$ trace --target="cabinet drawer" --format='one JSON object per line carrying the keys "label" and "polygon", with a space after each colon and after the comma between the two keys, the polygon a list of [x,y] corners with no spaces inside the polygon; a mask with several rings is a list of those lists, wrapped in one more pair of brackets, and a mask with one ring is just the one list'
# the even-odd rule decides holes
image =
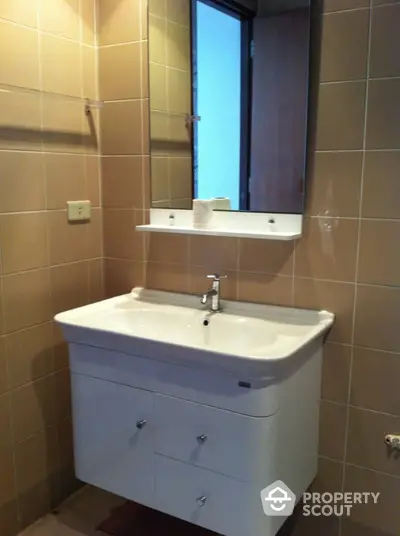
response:
{"label": "cabinet drawer", "polygon": [[260,418],[249,417],[219,409],[161,395],[155,395],[154,407],[155,415],[155,440],[157,453],[245,481],[267,481],[273,477],[273,465],[276,433],[274,430],[276,421],[275,416]]}
{"label": "cabinet drawer", "polygon": [[152,395],[147,392],[101,380],[72,374],[73,403],[74,446],[76,474],[82,480],[132,500],[147,504],[153,500],[154,490],[153,460],[154,454],[154,438],[152,426],[153,410]]}
{"label": "cabinet drawer", "polygon": [[263,513],[259,490],[248,483],[235,480],[231,478],[160,456],[156,456],[156,508],[171,515],[224,535],[235,536],[268,536],[268,520]]}

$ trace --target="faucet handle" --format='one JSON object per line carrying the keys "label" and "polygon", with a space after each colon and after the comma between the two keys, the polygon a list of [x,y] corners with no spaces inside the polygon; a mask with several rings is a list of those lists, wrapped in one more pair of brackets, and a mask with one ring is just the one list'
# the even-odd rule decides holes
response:
{"label": "faucet handle", "polygon": [[228,277],[227,275],[221,275],[217,273],[216,273],[205,276],[209,279],[213,279],[215,281],[219,281]]}

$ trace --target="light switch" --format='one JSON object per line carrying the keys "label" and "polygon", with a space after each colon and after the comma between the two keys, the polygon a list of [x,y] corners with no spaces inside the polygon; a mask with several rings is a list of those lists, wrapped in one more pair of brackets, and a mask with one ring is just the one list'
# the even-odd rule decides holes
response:
{"label": "light switch", "polygon": [[68,221],[73,221],[90,220],[91,216],[91,202],[88,200],[81,201],[67,201],[68,213]]}

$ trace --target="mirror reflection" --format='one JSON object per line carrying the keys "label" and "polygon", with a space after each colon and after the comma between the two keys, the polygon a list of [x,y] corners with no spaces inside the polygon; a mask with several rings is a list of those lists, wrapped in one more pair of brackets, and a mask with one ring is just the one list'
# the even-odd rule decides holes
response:
{"label": "mirror reflection", "polygon": [[192,209],[192,199],[214,199],[214,209],[268,212],[302,213],[305,182],[309,80],[310,19],[310,0],[176,0],[165,2],[149,0],[149,76],[150,80],[152,207],[157,208]]}

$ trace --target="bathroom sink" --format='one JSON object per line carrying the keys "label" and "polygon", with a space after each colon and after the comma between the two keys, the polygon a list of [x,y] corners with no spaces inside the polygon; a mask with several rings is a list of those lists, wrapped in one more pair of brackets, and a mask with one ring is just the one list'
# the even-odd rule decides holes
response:
{"label": "bathroom sink", "polygon": [[301,350],[323,335],[333,323],[334,315],[325,311],[313,311],[238,302],[222,301],[223,311],[212,315],[201,306],[197,297],[137,288],[128,294],[58,314],[54,319],[60,324],[69,343],[83,344],[150,358],[155,360],[173,362],[193,367],[214,367],[228,372],[244,374],[248,377],[266,378],[275,376],[276,367],[300,354]]}

